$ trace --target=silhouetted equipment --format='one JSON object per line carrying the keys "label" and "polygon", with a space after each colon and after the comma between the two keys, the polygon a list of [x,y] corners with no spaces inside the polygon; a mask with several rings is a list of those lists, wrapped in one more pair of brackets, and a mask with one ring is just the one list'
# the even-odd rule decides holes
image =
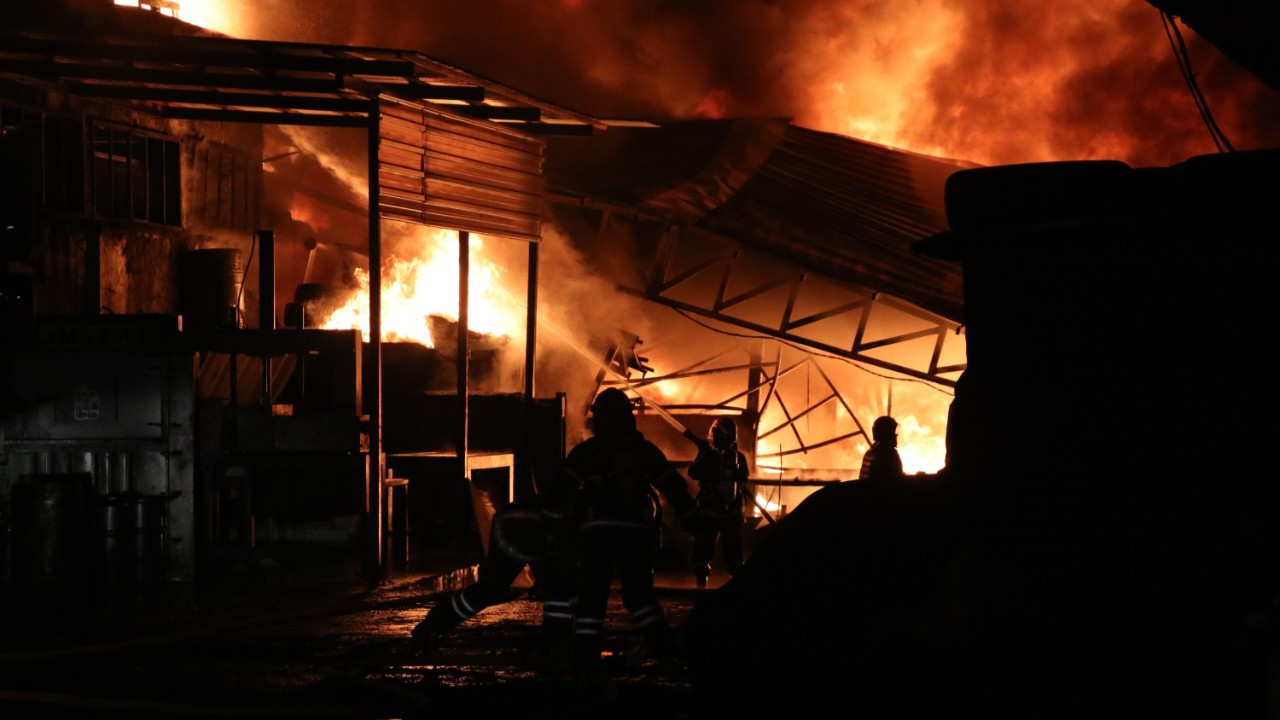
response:
{"label": "silhouetted equipment", "polygon": [[284,326],[295,328],[316,328],[318,322],[325,318],[344,303],[350,292],[347,288],[317,283],[301,283],[295,290],[293,301],[285,305]]}
{"label": "silhouetted equipment", "polygon": [[32,243],[33,199],[34,180],[31,139],[25,128],[12,125],[0,125],[0,267],[12,261],[26,261],[29,257]]}
{"label": "silhouetted equipment", "polygon": [[[85,574],[84,582],[103,578],[95,526],[102,526],[94,500],[127,493],[138,498],[133,509],[147,529],[140,532],[147,578],[164,574],[179,580],[190,580],[194,561],[193,502],[193,419],[192,354],[182,346],[176,316],[144,315],[41,316],[28,332],[11,334],[0,356],[7,372],[0,376],[0,425],[13,503],[13,578],[40,578],[74,565],[67,574]],[[29,504],[39,496],[56,508],[35,512]],[[48,557],[33,560],[31,547],[45,547]],[[113,538],[122,525],[112,517]],[[170,503],[176,508],[171,516],[164,512]],[[165,516],[157,525],[157,510]]]}
{"label": "silhouetted equipment", "polygon": [[0,272],[0,328],[26,328],[32,323],[34,310],[33,287],[32,279],[30,273],[8,269]]}
{"label": "silhouetted equipment", "polygon": [[183,330],[198,330],[216,328],[235,327],[239,325],[238,304],[244,270],[240,250],[231,248],[207,248],[186,251],[179,258],[179,312],[183,317]]}
{"label": "silhouetted equipment", "polygon": [[28,133],[22,127],[0,124],[0,328],[26,327],[32,322],[33,305],[31,270],[28,265],[32,242],[33,196],[32,150]]}

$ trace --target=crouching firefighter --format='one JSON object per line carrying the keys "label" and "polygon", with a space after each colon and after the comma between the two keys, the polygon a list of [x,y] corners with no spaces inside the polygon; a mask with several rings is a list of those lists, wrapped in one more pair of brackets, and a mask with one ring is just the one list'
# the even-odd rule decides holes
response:
{"label": "crouching firefighter", "polygon": [[478,567],[476,582],[452,594],[432,608],[426,617],[413,628],[411,636],[426,651],[438,654],[440,636],[475,616],[485,608],[511,600],[510,587],[527,565],[544,592],[541,641],[544,651],[552,651],[568,642],[573,627],[574,597],[576,587],[574,559],[566,535],[566,515],[572,489],[557,481],[554,488],[514,502],[496,513],[490,531],[488,550]]}
{"label": "crouching firefighter", "polygon": [[666,498],[689,530],[697,511],[684,479],[668,461],[664,454],[637,430],[631,400],[619,389],[609,388],[600,393],[591,406],[589,424],[593,436],[573,448],[564,463],[564,471],[578,481],[580,489],[571,508],[570,519],[576,529],[580,574],[573,642],[575,671],[585,677],[601,675],[602,631],[613,574],[618,573],[623,604],[642,633],[651,656],[662,665],[670,666],[676,657],[674,637],[654,589],[654,553],[660,533],[661,507],[655,488]]}

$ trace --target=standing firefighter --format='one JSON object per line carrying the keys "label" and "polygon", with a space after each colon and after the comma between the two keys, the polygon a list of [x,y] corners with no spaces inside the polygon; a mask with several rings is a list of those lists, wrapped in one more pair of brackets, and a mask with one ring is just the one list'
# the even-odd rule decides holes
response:
{"label": "standing firefighter", "polygon": [[898,422],[889,416],[880,416],[872,423],[872,445],[864,455],[858,479],[879,482],[900,480],[904,474],[902,462],[897,449],[898,440],[897,435]]}
{"label": "standing firefighter", "polygon": [[574,662],[581,679],[591,681],[602,680],[601,663],[603,622],[614,572],[619,576],[623,603],[640,629],[652,656],[662,665],[669,665],[674,658],[674,636],[655,593],[653,558],[661,522],[661,505],[653,490],[658,489],[677,512],[688,529],[697,511],[683,479],[662,452],[637,430],[631,401],[621,390],[610,388],[601,392],[591,406],[590,426],[593,436],[574,447],[565,460],[564,470],[580,483],[573,514],[581,579],[574,630]]}
{"label": "standing firefighter", "polygon": [[720,417],[711,425],[706,442],[699,442],[699,451],[689,470],[689,476],[699,484],[697,499],[698,517],[692,556],[692,567],[699,587],[705,587],[711,571],[710,563],[718,536],[728,572],[732,575],[740,569],[743,559],[742,531],[744,524],[744,495],[747,490],[748,468],[745,456],[738,450],[736,423],[729,417]]}

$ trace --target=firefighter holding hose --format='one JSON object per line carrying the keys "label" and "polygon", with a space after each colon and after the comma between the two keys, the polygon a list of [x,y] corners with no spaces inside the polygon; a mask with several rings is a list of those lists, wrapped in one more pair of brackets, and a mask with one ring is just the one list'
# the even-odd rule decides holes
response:
{"label": "firefighter holding hose", "polygon": [[601,668],[602,634],[608,597],[615,571],[619,579],[623,604],[640,630],[652,657],[670,668],[675,664],[675,639],[654,589],[654,555],[661,523],[661,506],[654,490],[665,496],[686,529],[692,531],[697,509],[685,481],[663,453],[637,430],[632,401],[623,391],[611,387],[601,392],[591,406],[590,426],[593,436],[574,447],[564,462],[563,471],[577,479],[579,489],[570,517],[576,532],[580,584],[574,630],[575,669],[586,684],[606,682]]}
{"label": "firefighter holding hose", "polygon": [[743,562],[742,534],[744,523],[744,496],[747,492],[748,468],[746,457],[738,450],[736,423],[729,416],[715,419],[709,431],[707,440],[698,442],[699,451],[689,470],[689,476],[699,484],[697,499],[698,519],[692,555],[692,567],[698,587],[705,587],[711,571],[710,563],[718,538],[729,575],[736,574]]}

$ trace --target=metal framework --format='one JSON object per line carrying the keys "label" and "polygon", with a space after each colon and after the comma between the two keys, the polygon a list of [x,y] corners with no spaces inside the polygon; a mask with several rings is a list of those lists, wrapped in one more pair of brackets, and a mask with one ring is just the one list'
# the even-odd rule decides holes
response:
{"label": "metal framework", "polygon": [[[755,458],[772,457],[778,458],[803,453],[860,436],[870,438],[866,428],[841,390],[822,366],[819,357],[806,353],[804,359],[782,366],[782,342],[773,341],[774,358],[766,361],[758,345],[766,341],[744,341],[679,369],[663,374],[644,372],[640,378],[623,380],[606,377],[602,374],[598,377],[597,389],[604,387],[634,388],[639,391],[668,381],[749,371],[750,379],[745,388],[715,402],[701,403],[666,404],[662,407],[671,412],[688,411],[711,413],[742,413],[752,425],[751,436],[757,441],[781,432],[789,432],[796,442],[796,448],[775,453],[758,453]],[[797,426],[798,421],[830,403],[836,403],[848,414],[857,429],[851,432],[835,435],[806,443]],[[795,411],[789,408],[778,387],[780,379],[801,370],[815,370],[825,387],[820,398]],[[777,405],[785,420],[768,428],[761,428],[759,422],[773,403]],[[750,361],[724,363],[725,358],[740,352],[746,354]],[[616,349],[611,352],[612,357],[626,356],[626,349]],[[734,404],[747,397],[746,408]]]}
{"label": "metal framework", "polygon": [[[959,354],[961,325],[887,295],[830,278],[811,270],[752,251],[729,239],[685,228],[672,227],[662,236],[646,288],[632,290],[652,301],[688,313],[735,325],[773,338],[952,388],[965,363],[943,364],[944,353]],[[903,346],[928,337],[934,341],[927,362],[915,367],[868,354],[874,351]],[[876,334],[873,329],[901,325],[904,316],[916,327],[886,335]],[[811,331],[818,323],[830,320],[821,336]],[[826,288],[839,288],[838,294],[812,287],[819,279]],[[750,301],[750,313],[742,312]]]}
{"label": "metal framework", "polygon": [[418,52],[390,49],[247,40],[217,36],[181,36],[132,35],[80,39],[30,32],[0,31],[0,72],[51,82],[61,90],[77,96],[123,101],[166,118],[366,128],[372,111],[369,100],[383,95],[464,119],[486,120],[532,134],[587,134],[605,125],[599,121],[488,81]]}

